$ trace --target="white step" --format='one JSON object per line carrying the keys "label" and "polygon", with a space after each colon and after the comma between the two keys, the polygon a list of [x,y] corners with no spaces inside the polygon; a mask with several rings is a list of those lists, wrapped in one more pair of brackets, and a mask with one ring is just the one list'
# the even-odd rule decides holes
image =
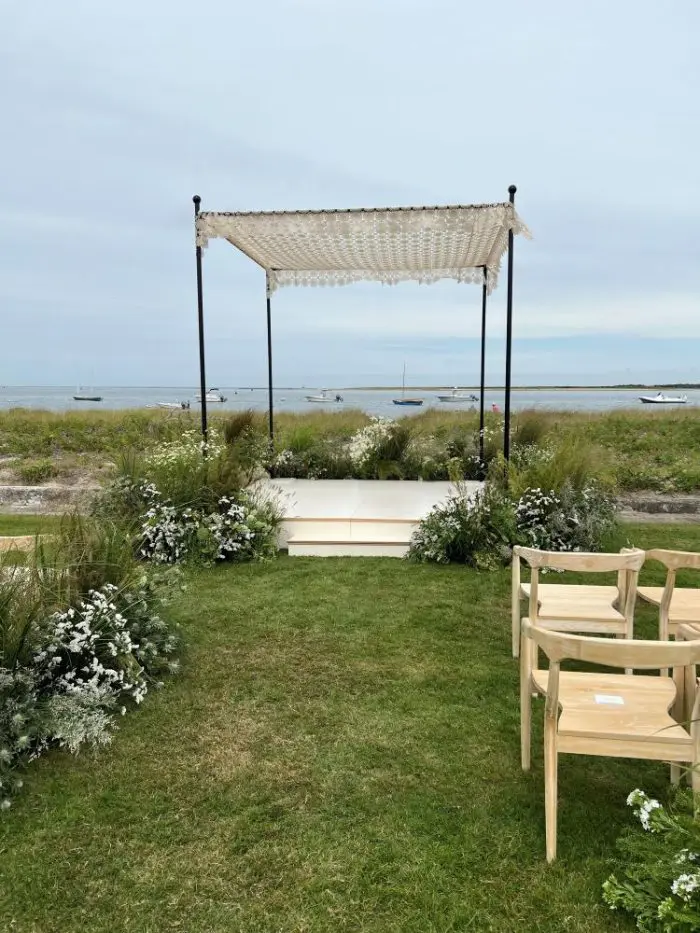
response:
{"label": "white step", "polygon": [[291,538],[307,539],[318,536],[324,539],[333,539],[343,541],[355,540],[360,541],[371,540],[408,541],[418,526],[418,520],[400,519],[371,519],[337,518],[320,519],[290,518],[282,521],[278,536],[278,547],[286,547]]}
{"label": "white step", "polygon": [[395,557],[401,558],[407,553],[409,546],[409,539],[384,539],[380,537],[360,539],[344,539],[326,534],[293,535],[288,541],[288,550],[289,556],[308,556],[329,557],[352,556]]}

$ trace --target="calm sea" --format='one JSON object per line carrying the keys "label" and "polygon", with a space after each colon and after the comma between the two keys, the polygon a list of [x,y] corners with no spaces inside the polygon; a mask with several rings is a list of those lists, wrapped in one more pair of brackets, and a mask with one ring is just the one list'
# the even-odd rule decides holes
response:
{"label": "calm sea", "polygon": [[[154,407],[159,402],[179,402],[189,400],[193,410],[198,406],[194,399],[198,389],[190,387],[93,387],[81,390],[86,394],[103,396],[101,403],[73,401],[74,387],[0,387],[0,410],[21,407],[58,411],[91,409],[117,409]],[[310,403],[305,400],[306,394],[317,394],[318,388],[275,389],[274,400],[275,409],[281,411],[334,410],[345,408],[358,408],[374,415],[393,416],[420,412],[432,407],[444,410],[470,409],[475,403],[441,403],[437,398],[437,391],[407,390],[407,394],[424,398],[424,406],[414,408],[393,406],[392,399],[401,395],[395,390],[373,390],[341,389],[342,403],[324,404]],[[512,401],[514,409],[533,408],[560,410],[598,411],[632,407],[641,408],[639,394],[656,394],[651,390],[603,389],[572,390],[543,389],[539,390],[513,390]],[[222,388],[221,392],[228,399],[222,404],[210,404],[210,410],[267,409],[267,390],[263,388]],[[504,399],[503,390],[487,390],[484,400],[488,410],[494,403],[502,409]],[[688,394],[688,405],[700,404],[700,390],[666,390],[666,394]]]}

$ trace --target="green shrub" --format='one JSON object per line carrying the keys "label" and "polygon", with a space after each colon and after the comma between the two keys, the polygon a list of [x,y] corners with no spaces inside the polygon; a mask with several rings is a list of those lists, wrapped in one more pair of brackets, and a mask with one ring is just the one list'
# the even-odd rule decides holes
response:
{"label": "green shrub", "polygon": [[565,442],[557,447],[543,447],[530,446],[515,449],[507,471],[502,469],[502,460],[498,462],[494,478],[506,475],[509,489],[513,497],[519,497],[529,488],[557,492],[566,486],[579,490],[586,489],[595,481],[611,487],[612,478],[607,468],[607,456],[603,450],[580,441]]}
{"label": "green shrub", "polygon": [[49,458],[42,458],[42,459],[26,461],[19,467],[17,471],[23,483],[30,485],[34,485],[42,483],[55,477],[59,471],[56,466]]}
{"label": "green shrub", "polygon": [[461,488],[442,505],[436,506],[420,524],[412,539],[407,558],[420,562],[461,563],[483,569],[501,566],[509,560],[511,546],[516,539],[516,517],[514,504],[503,491],[490,483],[483,491],[471,497]]}

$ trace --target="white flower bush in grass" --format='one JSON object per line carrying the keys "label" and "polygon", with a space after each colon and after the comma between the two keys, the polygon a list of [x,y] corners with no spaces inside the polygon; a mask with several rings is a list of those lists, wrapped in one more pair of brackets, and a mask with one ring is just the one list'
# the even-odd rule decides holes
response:
{"label": "white flower bush in grass", "polygon": [[369,424],[357,431],[349,440],[347,446],[347,452],[350,459],[355,466],[361,466],[367,463],[375,453],[380,444],[390,436],[395,426],[395,422],[391,419],[379,417],[372,417]]}
{"label": "white flower bush in grass", "polygon": [[144,700],[150,687],[162,686],[161,675],[177,672],[179,640],[176,630],[155,611],[156,604],[164,602],[163,586],[173,587],[172,571],[158,581],[145,575],[123,590],[110,583],[90,592],[75,605],[36,619],[25,634],[29,649],[23,659],[14,661],[12,667],[4,667],[5,657],[0,653],[0,807],[6,811],[22,784],[18,769],[54,745],[76,753],[84,746],[101,746],[110,742],[119,716]]}
{"label": "white flower bush in grass", "polygon": [[225,451],[225,445],[220,432],[214,428],[209,428],[207,432],[207,441],[205,445],[200,432],[193,430],[184,432],[179,439],[169,442],[163,442],[151,451],[144,459],[147,466],[159,468],[179,468],[191,466],[198,467],[201,462],[204,450],[209,458],[219,457]]}
{"label": "white flower bush in grass", "polygon": [[279,522],[279,513],[272,501],[256,502],[250,493],[240,493],[238,497],[224,496],[218,499],[216,511],[208,512],[187,507],[178,508],[167,502],[161,502],[157,490],[150,507],[142,518],[139,556],[158,564],[178,564],[190,558],[217,561],[238,561],[268,558],[276,555],[276,529]]}
{"label": "white flower bush in grass", "polygon": [[626,911],[636,920],[637,929],[646,933],[689,933],[700,930],[700,823],[694,818],[692,794],[686,791],[677,792],[670,808],[636,788],[627,799],[642,829],[627,829],[616,843],[619,853],[616,870],[603,885],[603,899],[610,909]]}
{"label": "white flower bush in grass", "polygon": [[593,487],[578,491],[565,484],[559,493],[537,489],[528,489],[516,500],[501,486],[488,482],[484,491],[472,497],[458,483],[456,493],[443,504],[436,506],[420,523],[412,539],[408,557],[418,561],[443,563],[458,562],[482,567],[502,565],[507,562],[513,545],[521,544],[546,550],[569,551],[599,551],[614,526],[614,507],[609,497]]}

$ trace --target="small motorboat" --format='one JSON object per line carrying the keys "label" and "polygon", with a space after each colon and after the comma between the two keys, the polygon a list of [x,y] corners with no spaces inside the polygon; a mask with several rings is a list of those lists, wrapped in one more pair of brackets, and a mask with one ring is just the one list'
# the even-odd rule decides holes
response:
{"label": "small motorboat", "polygon": [[158,408],[171,410],[190,410],[190,402],[188,401],[186,402],[158,402],[157,405]]}
{"label": "small motorboat", "polygon": [[328,390],[322,389],[318,395],[309,395],[305,396],[306,401],[317,403],[339,403],[343,401],[343,397],[336,393],[334,396],[329,394]]}
{"label": "small motorboat", "polygon": [[[205,397],[206,402],[224,403],[226,401],[226,397],[222,394],[218,388],[211,388],[207,390]],[[196,400],[201,402],[201,393],[196,394]]]}
{"label": "small motorboat", "polygon": [[462,392],[461,393],[456,386],[449,395],[438,395],[437,397],[440,402],[477,402],[478,398],[475,394]]}
{"label": "small motorboat", "polygon": [[660,392],[655,396],[640,396],[640,401],[645,404],[687,404],[687,395],[677,396],[667,396]]}

